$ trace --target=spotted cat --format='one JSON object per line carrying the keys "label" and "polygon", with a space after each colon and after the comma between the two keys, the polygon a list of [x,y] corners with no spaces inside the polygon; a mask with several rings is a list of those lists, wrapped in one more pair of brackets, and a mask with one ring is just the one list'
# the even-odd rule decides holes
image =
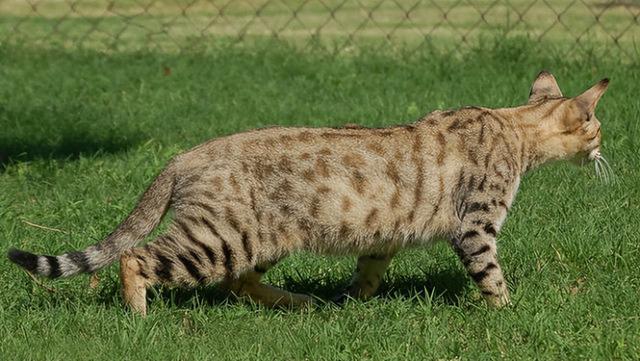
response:
{"label": "spotted cat", "polygon": [[[220,283],[232,292],[270,306],[299,306],[313,303],[310,296],[291,293],[260,283],[261,276],[278,261],[295,251],[358,256],[356,272],[345,294],[358,299],[373,296],[392,257],[402,248],[427,245],[438,239],[448,240],[489,304],[498,308],[509,303],[509,293],[497,255],[496,238],[517,191],[522,175],[546,162],[578,157],[600,163],[601,130],[593,110],[609,84],[606,78],[575,98],[564,98],[552,74],[543,71],[535,78],[527,104],[511,108],[466,107],[458,110],[434,111],[412,124],[376,129],[350,126],[343,128],[271,128],[251,131],[211,140],[173,158],[148,188],[130,215],[104,240],[81,251],[76,251],[57,256],[39,256],[12,248],[8,258],[32,273],[53,278],[95,272],[119,259],[124,301],[135,311],[146,314],[146,289],[156,284],[187,285]],[[170,207],[175,213],[167,232],[141,247],[136,246],[157,226]]]}

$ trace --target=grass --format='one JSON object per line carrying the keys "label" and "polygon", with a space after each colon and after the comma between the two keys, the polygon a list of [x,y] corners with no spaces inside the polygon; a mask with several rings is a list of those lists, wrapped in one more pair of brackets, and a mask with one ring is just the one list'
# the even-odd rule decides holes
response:
{"label": "grass", "polygon": [[[555,73],[565,94],[575,95],[606,75],[613,80],[597,111],[604,131],[603,151],[613,163],[618,183],[599,183],[592,168],[558,163],[532,172],[524,178],[519,195],[499,238],[502,262],[515,306],[501,311],[488,310],[451,250],[444,245],[402,252],[392,263],[380,296],[368,302],[349,302],[343,307],[325,305],[308,311],[278,311],[230,301],[212,287],[189,290],[156,289],[151,296],[149,317],[142,319],[121,308],[116,265],[101,272],[98,289],[89,289],[87,276],[45,283],[53,293],[35,284],[4,257],[0,258],[0,359],[225,359],[356,360],[407,359],[635,359],[640,352],[640,278],[638,273],[640,200],[639,106],[640,74],[632,65],[618,65],[613,59],[595,60],[554,58],[526,41],[508,41],[488,46],[491,51],[470,49],[461,60],[426,53],[408,60],[399,55],[368,52],[348,57],[327,57],[326,53],[302,52],[277,43],[178,55],[138,52],[106,55],[89,51],[33,50],[0,46],[0,250],[15,246],[39,252],[55,253],[88,246],[105,236],[129,211],[145,187],[171,156],[210,138],[270,124],[327,126],[355,123],[373,127],[410,121],[435,108],[455,108],[463,105],[508,106],[524,103],[533,76],[544,67]],[[268,283],[328,299],[348,282],[354,259],[296,254],[267,273]],[[36,228],[26,222],[54,228],[59,231]]]}

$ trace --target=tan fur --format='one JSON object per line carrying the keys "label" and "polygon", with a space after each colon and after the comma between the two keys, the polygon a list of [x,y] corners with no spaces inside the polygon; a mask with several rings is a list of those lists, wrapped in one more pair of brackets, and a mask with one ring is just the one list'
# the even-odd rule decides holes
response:
{"label": "tan fur", "polygon": [[146,315],[146,288],[145,279],[139,274],[140,268],[138,264],[132,256],[125,252],[120,259],[120,275],[122,287],[122,296],[126,304],[134,311],[143,315]]}
{"label": "tan fur", "polygon": [[[438,239],[448,239],[490,305],[501,307],[509,302],[508,290],[498,260],[495,238],[514,199],[521,177],[525,172],[546,162],[589,154],[598,149],[600,142],[600,125],[592,110],[608,84],[603,81],[577,98],[564,98],[552,75],[542,72],[532,86],[528,104],[519,107],[495,109],[472,107],[449,111],[434,111],[413,124],[379,129],[372,129],[350,126],[342,129],[272,128],[252,131],[212,140],[176,157],[163,174],[171,185],[170,203],[175,215],[168,232],[143,247],[130,249],[120,260],[124,299],[135,311],[145,313],[144,288],[157,283],[184,285],[221,282],[237,296],[247,296],[262,304],[292,306],[308,304],[312,299],[261,285],[260,278],[267,268],[291,253],[302,250],[325,254],[359,254],[358,269],[345,295],[364,298],[374,295],[385,270],[394,254],[402,248],[427,245]],[[128,232],[137,238],[151,229],[137,229],[136,220],[147,214],[145,225],[156,225],[166,194],[156,190],[169,184],[165,179],[150,188],[134,213],[117,232]]]}

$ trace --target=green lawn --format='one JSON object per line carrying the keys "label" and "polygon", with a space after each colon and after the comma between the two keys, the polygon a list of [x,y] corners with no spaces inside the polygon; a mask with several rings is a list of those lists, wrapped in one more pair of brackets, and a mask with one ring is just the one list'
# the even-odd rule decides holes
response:
{"label": "green lawn", "polygon": [[[54,292],[39,286],[4,257],[0,258],[0,360],[78,359],[355,360],[410,359],[634,359],[640,354],[640,235],[640,168],[640,127],[638,123],[640,80],[637,65],[619,65],[615,59],[587,60],[555,57],[544,52],[542,47],[518,40],[471,51],[456,59],[425,53],[412,58],[364,51],[358,55],[333,58],[321,52],[302,52],[273,42],[240,48],[216,48],[196,54],[64,52],[0,46],[0,250],[15,246],[38,252],[56,253],[87,246],[104,237],[126,214],[149,182],[171,156],[210,138],[272,124],[325,126],[352,123],[377,126],[411,121],[429,110],[467,105],[510,106],[525,102],[532,78],[543,67],[555,73],[565,94],[575,95],[606,75],[613,81],[597,110],[604,134],[603,149],[617,175],[616,183],[605,184],[597,179],[593,168],[558,163],[535,171],[524,178],[518,198],[499,238],[502,262],[515,306],[501,311],[488,310],[451,250],[444,245],[405,252],[394,259],[380,296],[369,302],[349,302],[343,307],[328,305],[305,311],[279,311],[233,302],[211,288],[192,290],[157,290],[151,293],[149,317],[136,317],[121,307],[116,265],[101,272],[98,289],[89,289],[87,276],[57,281],[41,281]],[[347,283],[355,260],[298,254],[277,265],[266,277],[269,283],[327,299]]]}

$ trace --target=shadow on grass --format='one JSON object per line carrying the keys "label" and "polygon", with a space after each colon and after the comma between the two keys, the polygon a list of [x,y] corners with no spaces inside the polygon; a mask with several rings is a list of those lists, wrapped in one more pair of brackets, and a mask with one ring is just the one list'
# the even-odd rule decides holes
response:
{"label": "shadow on grass", "polygon": [[0,108],[0,118],[6,119],[6,129],[0,129],[0,173],[8,164],[40,159],[76,159],[82,155],[88,155],[100,152],[111,153],[123,152],[143,140],[143,134],[134,130],[132,126],[120,126],[115,124],[105,127],[87,120],[95,117],[93,109],[79,109],[54,108],[48,107],[33,107],[29,109],[7,109]]}
{"label": "shadow on grass", "polygon": [[459,297],[463,292],[469,283],[469,279],[465,273],[456,269],[448,269],[433,273],[422,275],[413,275],[409,277],[405,277],[390,283],[384,283],[381,287],[379,294],[384,298],[410,299],[415,301],[418,298],[423,298],[432,296],[436,299],[441,298],[443,303],[450,305],[457,305],[459,302]]}
{"label": "shadow on grass", "polygon": [[[465,274],[458,270],[446,270],[422,276],[416,275],[396,279],[383,283],[376,298],[384,300],[400,300],[408,302],[418,302],[422,299],[433,296],[435,301],[450,305],[459,305],[459,297],[463,292],[469,281]],[[194,309],[203,306],[219,306],[237,302],[235,298],[230,296],[227,292],[216,286],[188,288],[173,288],[155,287],[148,290],[147,297],[149,304],[158,301],[174,305],[180,308]],[[331,304],[334,297],[340,295],[347,285],[348,280],[329,283],[321,282],[315,279],[303,279],[301,280],[286,280],[280,285],[282,289],[293,292],[312,295],[323,301]],[[115,306],[113,294],[119,292],[119,287],[113,283],[113,287],[103,288],[98,296],[98,300],[104,304]],[[360,301],[347,301],[351,302],[362,302]]]}
{"label": "shadow on grass", "polygon": [[118,153],[126,150],[138,142],[114,138],[108,139],[92,139],[91,135],[80,133],[71,134],[67,133],[59,141],[54,144],[49,144],[38,142],[32,142],[27,139],[15,139],[15,142],[10,143],[4,142],[0,149],[0,172],[9,164],[39,159],[76,159],[82,155],[94,154],[99,152],[110,153]]}

